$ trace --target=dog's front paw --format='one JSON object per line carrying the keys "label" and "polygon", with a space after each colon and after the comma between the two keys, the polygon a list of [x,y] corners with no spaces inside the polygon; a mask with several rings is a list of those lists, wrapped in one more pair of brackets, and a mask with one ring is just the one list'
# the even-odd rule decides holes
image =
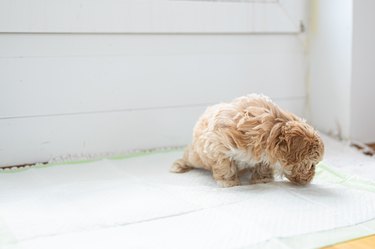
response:
{"label": "dog's front paw", "polygon": [[250,184],[266,183],[272,182],[274,180],[273,177],[266,177],[262,178],[251,178],[250,180]]}
{"label": "dog's front paw", "polygon": [[217,184],[222,187],[230,187],[237,186],[241,185],[241,183],[239,179],[235,179],[237,180],[216,180]]}
{"label": "dog's front paw", "polygon": [[250,184],[267,183],[274,181],[273,170],[268,164],[259,164],[254,168],[253,168],[250,179]]}

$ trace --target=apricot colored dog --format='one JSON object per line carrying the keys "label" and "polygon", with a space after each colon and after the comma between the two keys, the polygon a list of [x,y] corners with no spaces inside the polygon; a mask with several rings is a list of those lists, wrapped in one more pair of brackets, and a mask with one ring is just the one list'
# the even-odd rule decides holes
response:
{"label": "apricot colored dog", "polygon": [[192,144],[187,147],[182,158],[174,162],[171,168],[171,172],[182,173],[194,168],[202,168],[212,172],[213,177],[220,186],[227,187],[240,185],[239,176],[246,170],[250,171],[250,183],[264,183],[273,181],[275,172],[283,175],[293,183],[301,185],[305,185],[311,181],[315,173],[315,165],[322,160],[324,149],[323,143],[317,132],[303,120],[295,115],[282,109],[265,96],[254,94],[237,98],[229,103],[222,103],[209,107],[198,120],[194,128]]}

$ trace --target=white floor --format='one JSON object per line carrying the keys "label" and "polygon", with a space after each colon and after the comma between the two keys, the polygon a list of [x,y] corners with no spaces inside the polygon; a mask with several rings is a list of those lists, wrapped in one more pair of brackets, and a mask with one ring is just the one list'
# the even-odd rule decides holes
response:
{"label": "white floor", "polygon": [[334,231],[344,227],[355,227],[356,236],[375,233],[375,228],[367,222],[375,220],[375,159],[361,154],[346,145],[324,136],[326,148],[325,160],[318,169],[314,183],[306,187],[296,187],[283,180],[268,184],[250,185],[224,189],[217,186],[208,172],[197,170],[184,174],[173,174],[168,172],[170,164],[181,155],[182,151],[173,151],[140,155],[119,160],[103,160],[85,163],[53,165],[14,172],[0,171],[0,248],[193,248],[263,248],[275,242],[280,248],[313,248],[313,244],[305,243],[294,246],[283,242],[283,238],[295,238],[325,231]]}
{"label": "white floor", "polygon": [[349,146],[347,142],[339,142],[326,136],[323,136],[325,145],[325,153],[324,162],[329,165],[339,168],[343,171],[352,174],[356,175],[361,176],[368,179],[375,180],[375,156],[370,157],[365,155],[354,148]]}

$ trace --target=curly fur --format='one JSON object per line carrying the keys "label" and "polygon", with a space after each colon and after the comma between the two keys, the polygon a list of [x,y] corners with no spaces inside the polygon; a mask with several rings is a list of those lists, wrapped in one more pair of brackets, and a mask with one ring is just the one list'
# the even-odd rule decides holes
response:
{"label": "curly fur", "polygon": [[194,128],[192,144],[187,147],[182,158],[174,162],[171,169],[172,172],[180,173],[185,172],[193,168],[201,168],[212,171],[213,177],[219,185],[226,187],[240,185],[239,176],[249,170],[251,174],[250,183],[271,182],[276,171],[283,175],[293,183],[301,185],[305,185],[311,181],[315,173],[315,165],[322,160],[324,149],[323,142],[315,130],[303,120],[291,113],[283,110],[275,104],[266,96],[253,94],[237,98],[229,103],[222,103],[209,107],[198,120]]}

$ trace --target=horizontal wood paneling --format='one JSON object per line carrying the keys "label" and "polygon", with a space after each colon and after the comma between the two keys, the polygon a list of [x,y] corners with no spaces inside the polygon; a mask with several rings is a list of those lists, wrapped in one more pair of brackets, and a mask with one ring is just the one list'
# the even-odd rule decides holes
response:
{"label": "horizontal wood paneling", "polygon": [[0,58],[52,57],[78,57],[111,56],[148,55],[173,55],[196,54],[231,54],[256,53],[260,54],[271,53],[304,53],[304,48],[302,42],[297,36],[280,34],[278,35],[226,35],[220,34],[212,35],[208,34],[192,35],[183,34],[175,35],[162,35],[140,34],[136,35],[112,34],[6,34],[0,34]]}
{"label": "horizontal wood paneling", "polygon": [[69,114],[86,112],[126,110],[178,106],[199,105],[218,102],[253,92],[263,93],[279,99],[305,97],[304,74],[304,59],[302,46],[295,36],[246,36],[122,36],[116,35],[108,37],[80,35],[66,35],[52,36],[46,35],[22,36],[4,35],[0,42],[0,67],[2,71],[0,75],[0,118],[6,118],[41,115]]}
{"label": "horizontal wood paneling", "polygon": [[55,34],[0,34],[0,166],[39,162],[46,161],[56,156],[112,152],[186,144],[190,141],[192,128],[199,115],[208,104],[231,100],[235,97],[253,92],[263,92],[291,111],[303,116],[305,103],[305,61],[303,43],[295,35],[187,35]]}

